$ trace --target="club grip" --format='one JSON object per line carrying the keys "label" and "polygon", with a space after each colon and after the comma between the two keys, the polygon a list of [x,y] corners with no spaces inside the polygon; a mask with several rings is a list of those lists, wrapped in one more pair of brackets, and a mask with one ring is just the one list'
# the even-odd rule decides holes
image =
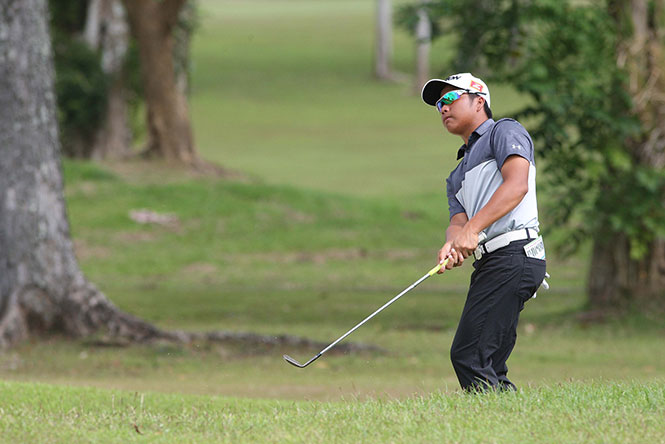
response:
{"label": "club grip", "polygon": [[447,257],[442,263],[438,264],[434,267],[428,272],[428,275],[431,276],[437,273],[441,268],[445,267],[449,259]]}

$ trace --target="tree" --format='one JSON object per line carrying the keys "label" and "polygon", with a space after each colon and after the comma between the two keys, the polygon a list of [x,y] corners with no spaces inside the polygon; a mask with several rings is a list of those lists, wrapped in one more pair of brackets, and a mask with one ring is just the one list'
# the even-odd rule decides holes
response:
{"label": "tree", "polygon": [[32,332],[59,330],[69,335],[80,336],[104,329],[116,336],[139,340],[161,337],[174,339],[178,335],[163,332],[149,324],[120,311],[91,283],[82,275],[74,254],[64,203],[53,80],[54,76],[47,16],[46,0],[0,0],[0,73],[0,138],[3,156],[0,169],[0,249],[3,259],[0,263],[0,348],[22,341]]}
{"label": "tree", "polygon": [[[656,306],[661,309],[665,306],[665,195],[665,50],[665,9],[663,0],[609,0],[608,11],[613,20],[617,36],[615,50],[617,67],[627,74],[622,86],[632,100],[628,116],[640,123],[638,129],[624,137],[622,154],[626,157],[627,164],[616,168],[603,184],[610,199],[599,199],[610,216],[607,221],[611,228],[604,233],[606,237],[596,236],[589,282],[590,301],[594,307],[626,306],[626,302],[635,301],[644,309],[649,310]],[[618,202],[632,207],[628,211],[615,209]],[[618,194],[626,190],[630,201]],[[617,185],[616,177],[626,181]],[[610,275],[610,279],[597,278]]]}
{"label": "tree", "polygon": [[[93,47],[82,38],[84,27],[86,23],[86,10],[89,0],[48,0],[56,73],[55,77],[57,112],[63,153],[70,157],[89,158],[94,155],[95,147],[103,143],[100,136],[112,102],[109,98],[110,86],[110,77],[102,67],[102,61],[105,54],[99,52],[97,44]],[[117,131],[109,135],[114,136],[120,133]],[[88,8],[89,11],[96,8]]]}
{"label": "tree", "polygon": [[430,51],[432,41],[441,36],[442,30],[437,20],[440,16],[439,5],[437,2],[430,0],[418,0],[417,2],[406,4],[398,8],[395,19],[396,24],[404,29],[415,38],[416,47],[414,93],[419,95],[423,86],[430,77]]}
{"label": "tree", "polygon": [[138,44],[142,83],[147,110],[147,122],[149,139],[146,154],[189,165],[196,165],[201,163],[195,149],[186,96],[177,86],[174,64],[174,30],[181,10],[187,0],[122,0],[126,9],[131,32]]}
{"label": "tree", "polygon": [[418,19],[415,32],[416,40],[416,74],[415,89],[416,93],[420,93],[424,85],[429,78],[429,68],[430,64],[429,58],[431,46],[432,32],[432,27],[426,6],[427,1],[423,1],[417,13]]}
{"label": "tree", "polygon": [[95,159],[118,159],[128,157],[131,153],[132,134],[130,129],[126,82],[123,70],[129,43],[129,35],[124,8],[119,0],[88,0],[85,26],[83,34],[88,46],[101,53],[101,68],[109,78],[109,86],[106,110],[103,122],[93,135],[86,150],[88,157]]}
{"label": "tree", "polygon": [[392,8],[390,0],[376,0],[375,46],[374,69],[374,73],[377,78],[381,80],[392,80]]}
{"label": "tree", "polygon": [[548,226],[565,230],[567,247],[577,247],[590,238],[593,250],[588,282],[589,308],[610,311],[634,308],[640,310],[665,309],[665,105],[663,0],[610,0],[603,2],[577,2],[565,0],[509,0],[493,2],[492,8],[474,8],[474,22],[483,26],[457,26],[472,8],[489,2],[474,0],[460,1],[438,0],[433,7],[444,30],[456,35],[460,42],[475,42],[478,52],[476,64],[463,67],[476,72],[485,68],[491,80],[511,83],[517,90],[530,96],[530,104],[517,115],[530,118],[532,134],[539,152],[546,160],[545,192],[552,203],[546,210]]}
{"label": "tree", "polygon": [[[0,0],[0,146],[3,156],[0,172],[0,348],[5,348],[26,339],[30,334],[56,332],[79,338],[102,330],[113,339],[141,342],[160,340],[184,343],[193,341],[230,342],[268,346],[285,345],[320,349],[327,344],[285,335],[273,336],[219,331],[194,333],[164,331],[145,321],[119,310],[82,274],[75,257],[65,208],[55,101],[52,50],[47,20],[47,0]],[[349,343],[338,346],[337,351],[376,350],[376,347]]]}

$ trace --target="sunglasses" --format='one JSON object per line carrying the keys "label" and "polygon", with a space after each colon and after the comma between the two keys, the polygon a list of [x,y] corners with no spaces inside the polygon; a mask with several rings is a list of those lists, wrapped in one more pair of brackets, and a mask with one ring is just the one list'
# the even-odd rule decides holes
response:
{"label": "sunglasses", "polygon": [[441,112],[443,106],[451,104],[460,98],[464,94],[469,92],[466,90],[461,89],[459,90],[450,91],[445,94],[436,102],[436,106],[439,112]]}

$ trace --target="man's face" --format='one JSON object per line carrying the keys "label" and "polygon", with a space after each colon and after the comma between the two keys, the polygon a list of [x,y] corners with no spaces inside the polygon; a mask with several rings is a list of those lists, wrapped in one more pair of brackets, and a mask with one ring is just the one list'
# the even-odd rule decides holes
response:
{"label": "man's face", "polygon": [[[465,133],[470,125],[474,125],[477,112],[477,99],[471,100],[466,93],[459,98],[459,99],[448,105],[443,105],[441,109],[441,116],[443,125],[451,134],[460,135]],[[440,96],[441,97],[448,92],[460,89],[447,84],[443,89]]]}

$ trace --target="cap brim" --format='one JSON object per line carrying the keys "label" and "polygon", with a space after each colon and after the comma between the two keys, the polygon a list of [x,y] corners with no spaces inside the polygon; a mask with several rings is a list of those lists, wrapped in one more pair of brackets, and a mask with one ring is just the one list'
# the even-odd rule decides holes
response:
{"label": "cap brim", "polygon": [[449,84],[444,81],[440,79],[430,79],[424,86],[421,93],[422,100],[427,104],[432,106],[436,106],[436,102],[441,98],[441,92],[445,86]]}

